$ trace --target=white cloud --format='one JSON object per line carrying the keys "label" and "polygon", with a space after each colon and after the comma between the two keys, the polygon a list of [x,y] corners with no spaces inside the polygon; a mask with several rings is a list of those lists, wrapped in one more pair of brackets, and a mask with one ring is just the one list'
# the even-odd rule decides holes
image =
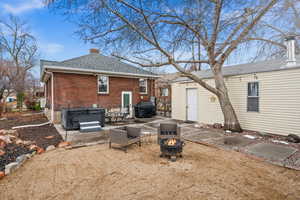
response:
{"label": "white cloud", "polygon": [[24,0],[17,3],[10,4],[6,3],[2,6],[5,11],[12,14],[16,15],[19,14],[35,9],[40,9],[44,7],[45,6],[43,2],[43,0]]}
{"label": "white cloud", "polygon": [[51,55],[63,52],[64,48],[64,46],[60,44],[56,43],[47,43],[45,44],[40,44],[39,47],[42,53],[47,55]]}

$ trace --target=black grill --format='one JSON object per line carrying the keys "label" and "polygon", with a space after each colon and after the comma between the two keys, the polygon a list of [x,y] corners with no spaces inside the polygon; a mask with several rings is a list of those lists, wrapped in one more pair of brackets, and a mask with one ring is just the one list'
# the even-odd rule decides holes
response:
{"label": "black grill", "polygon": [[140,118],[150,118],[156,115],[156,109],[155,105],[151,102],[142,102],[138,103],[134,108],[135,110],[135,117]]}

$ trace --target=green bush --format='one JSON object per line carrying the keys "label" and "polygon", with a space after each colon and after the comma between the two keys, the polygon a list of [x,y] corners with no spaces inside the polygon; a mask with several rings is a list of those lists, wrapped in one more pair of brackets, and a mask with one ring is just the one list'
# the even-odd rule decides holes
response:
{"label": "green bush", "polygon": [[36,102],[34,106],[33,105],[33,110],[38,111],[42,110],[41,109],[40,102]]}

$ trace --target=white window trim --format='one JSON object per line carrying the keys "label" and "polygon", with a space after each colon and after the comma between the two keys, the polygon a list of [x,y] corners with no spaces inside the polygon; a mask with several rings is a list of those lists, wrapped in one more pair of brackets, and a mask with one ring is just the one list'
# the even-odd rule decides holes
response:
{"label": "white window trim", "polygon": [[[103,75],[98,75],[97,78],[97,90],[98,94],[109,94],[109,76]],[[107,77],[107,92],[99,92],[99,77],[100,77],[103,76]]]}
{"label": "white window trim", "polygon": [[[260,93],[259,88],[260,90],[260,85],[259,81],[250,81],[252,82],[248,82],[247,85],[247,103],[246,108],[247,106],[247,112],[254,113],[260,113],[260,104],[258,103],[258,111],[249,111],[248,108],[248,98],[258,98],[258,102],[260,100]],[[248,93],[248,87],[249,83],[257,83],[258,85],[258,96],[249,96]]]}
{"label": "white window trim", "polygon": [[[144,79],[146,84],[146,88],[145,92],[140,92],[140,94],[149,94],[147,93],[148,91],[148,80],[146,79]],[[139,79],[139,91],[140,89],[140,80],[142,79]]]}

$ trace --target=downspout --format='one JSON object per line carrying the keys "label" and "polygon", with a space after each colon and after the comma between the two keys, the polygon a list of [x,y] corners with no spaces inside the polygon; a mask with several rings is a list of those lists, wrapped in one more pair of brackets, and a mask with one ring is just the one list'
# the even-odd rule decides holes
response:
{"label": "downspout", "polygon": [[51,121],[53,124],[54,120],[54,75],[52,71],[51,73]]}
{"label": "downspout", "polygon": [[[51,120],[50,120],[53,124],[54,120],[54,76],[53,72],[47,72],[47,71],[45,72],[51,76],[51,80],[50,78],[51,82],[51,114],[50,116]],[[48,95],[46,92],[47,97],[46,100],[48,99]],[[46,89],[47,92],[47,87],[45,87]]]}

